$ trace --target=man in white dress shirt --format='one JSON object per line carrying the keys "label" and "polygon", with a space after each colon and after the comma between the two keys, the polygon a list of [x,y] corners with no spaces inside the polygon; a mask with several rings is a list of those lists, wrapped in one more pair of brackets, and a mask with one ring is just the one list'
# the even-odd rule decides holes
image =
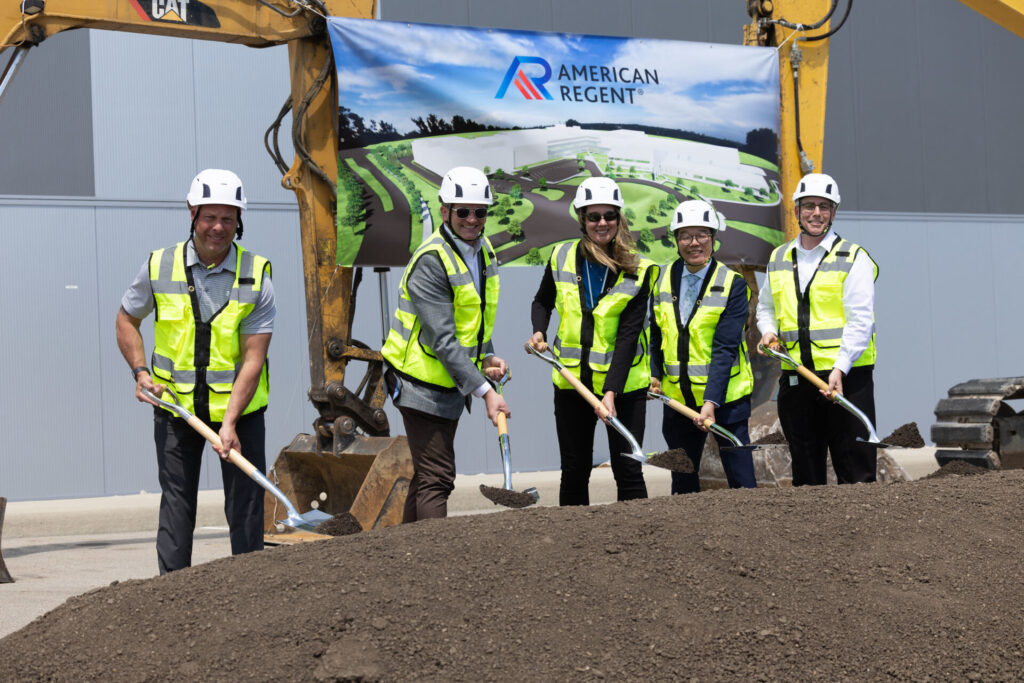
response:
{"label": "man in white dress shirt", "polygon": [[833,392],[843,395],[874,422],[873,369],[876,356],[873,305],[878,268],[866,250],[830,230],[841,200],[836,182],[829,175],[813,173],[803,177],[793,195],[794,209],[801,231],[800,236],[772,251],[757,308],[757,322],[763,345],[782,345],[793,358],[828,382],[828,392],[821,391],[784,365],[778,397],[778,415],[792,454],[793,485],[822,485],[826,483],[826,456],[830,452],[839,484],[875,481],[876,448],[855,440],[857,436],[867,436],[866,430],[856,418],[829,398]]}

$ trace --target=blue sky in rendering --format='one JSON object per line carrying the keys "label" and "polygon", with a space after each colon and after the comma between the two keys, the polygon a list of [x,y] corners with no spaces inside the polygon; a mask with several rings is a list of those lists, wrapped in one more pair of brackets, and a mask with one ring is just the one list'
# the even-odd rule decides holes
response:
{"label": "blue sky in rendering", "polygon": [[[747,131],[764,127],[778,131],[778,63],[775,49],[676,41],[486,29],[352,19],[331,19],[330,30],[338,72],[340,104],[363,117],[367,124],[372,120],[390,122],[401,134],[417,130],[410,118],[433,113],[447,120],[457,114],[481,123],[505,128],[552,125],[574,119],[583,123],[639,124],[691,131],[743,142]],[[501,98],[495,97],[516,57],[541,58],[553,69],[550,80],[541,84],[553,99],[527,99],[513,83]],[[632,81],[635,68],[642,74],[657,72],[657,82],[626,82],[601,79],[600,67],[610,67]],[[519,67],[525,77],[538,80],[545,72],[541,63],[524,63]],[[597,76],[597,82],[580,76],[583,68]],[[601,98],[602,88],[606,102],[588,102],[586,97]]]}

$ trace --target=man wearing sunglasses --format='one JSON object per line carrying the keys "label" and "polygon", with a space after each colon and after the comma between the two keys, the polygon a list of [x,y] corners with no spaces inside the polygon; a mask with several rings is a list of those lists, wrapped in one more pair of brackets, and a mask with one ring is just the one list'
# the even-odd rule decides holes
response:
{"label": "man wearing sunglasses", "polygon": [[493,196],[485,174],[473,167],[454,167],[444,176],[439,191],[442,225],[421,244],[410,260],[402,276],[400,298],[382,354],[388,365],[386,379],[392,399],[402,416],[415,470],[404,508],[403,523],[447,516],[447,500],[454,487],[455,471],[454,437],[463,408],[469,409],[473,395],[484,400],[488,418],[496,425],[498,413],[511,414],[505,401],[484,378],[499,380],[507,371],[506,361],[494,355],[491,339],[499,292],[498,265],[492,246],[483,232]]}
{"label": "man wearing sunglasses", "polygon": [[865,249],[830,230],[841,199],[836,182],[829,175],[814,173],[803,176],[793,196],[794,210],[802,232],[796,239],[773,250],[757,307],[757,321],[762,345],[783,345],[791,356],[827,382],[829,390],[820,392],[791,369],[783,367],[778,396],[778,415],[792,455],[793,485],[822,485],[826,483],[826,457],[830,452],[838,483],[874,482],[876,477],[876,448],[857,441],[855,437],[868,435],[857,419],[830,399],[834,392],[842,395],[874,421],[873,370],[876,355],[873,307],[877,266]]}

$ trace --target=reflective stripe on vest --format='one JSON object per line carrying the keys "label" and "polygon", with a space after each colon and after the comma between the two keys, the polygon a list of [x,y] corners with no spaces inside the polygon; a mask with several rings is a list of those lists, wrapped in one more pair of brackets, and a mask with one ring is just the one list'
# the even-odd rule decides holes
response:
{"label": "reflective stripe on vest", "polygon": [[[846,321],[843,305],[843,286],[858,253],[862,250],[871,263],[877,280],[878,266],[863,248],[852,242],[839,238],[818,265],[802,298],[798,295],[796,276],[795,244],[789,243],[776,248],[770,257],[767,270],[775,311],[779,339],[795,359],[814,370],[823,371],[830,369],[837,359]],[[853,363],[853,367],[874,365],[876,358],[875,333],[872,325],[871,338],[866,349]],[[801,307],[803,305],[805,321],[801,325]]]}
{"label": "reflective stripe on vest", "polygon": [[[724,311],[733,285],[739,274],[715,261],[707,277],[710,281],[703,294],[697,301],[687,327],[684,330],[679,317],[677,304],[679,292],[672,289],[671,267],[665,268],[657,284],[655,297],[654,318],[661,332],[663,361],[663,373],[662,390],[666,395],[698,409],[703,405],[712,355],[714,335],[719,321]],[[741,340],[736,358],[730,370],[730,375],[724,401],[729,403],[750,395],[753,388],[753,376],[747,353],[745,335]],[[687,341],[686,356],[686,384],[681,382],[680,342],[684,337]],[[747,289],[746,295],[749,302],[750,293]]]}
{"label": "reflective stripe on vest", "polygon": [[454,380],[434,353],[420,338],[421,324],[408,291],[408,278],[418,260],[427,253],[436,253],[444,266],[453,295],[454,318],[456,329],[455,338],[473,362],[480,368],[484,357],[484,350],[492,335],[499,291],[498,264],[489,241],[485,237],[482,250],[484,267],[482,273],[484,296],[482,300],[473,281],[472,274],[462,259],[438,229],[414,253],[403,274],[398,305],[392,318],[391,327],[381,354],[396,371],[421,383],[443,390],[455,390]]}
{"label": "reflective stripe on vest", "polygon": [[[582,281],[577,269],[577,256],[580,240],[575,240],[555,246],[549,262],[556,289],[555,305],[560,321],[552,347],[554,353],[572,374],[579,378],[584,357],[593,373],[593,387],[599,392],[603,392],[604,382],[614,354],[619,318],[624,308],[637,296],[645,296],[642,287],[648,268],[656,264],[641,257],[635,277],[620,271],[614,285],[606,291],[592,311],[594,330],[592,343],[585,353],[581,341],[584,317]],[[623,392],[629,392],[647,387],[650,383],[647,322],[645,316],[645,324],[638,341]],[[556,370],[552,371],[552,381],[559,388],[567,389],[573,386]]]}
{"label": "reflective stripe on vest", "polygon": [[[227,303],[208,323],[200,323],[204,331],[197,332],[198,305],[194,292],[190,291],[185,263],[186,241],[172,247],[151,252],[149,263],[150,279],[156,305],[154,350],[151,355],[151,368],[155,382],[170,386],[178,395],[184,408],[194,414],[208,410],[210,422],[219,422],[223,419],[237,373],[243,361],[239,330],[240,323],[253,309],[260,296],[264,272],[270,270],[269,261],[236,245],[235,279]],[[269,396],[268,365],[265,361],[254,395],[242,414],[251,413],[267,405]],[[196,395],[196,384],[205,383],[206,391],[201,395]]]}

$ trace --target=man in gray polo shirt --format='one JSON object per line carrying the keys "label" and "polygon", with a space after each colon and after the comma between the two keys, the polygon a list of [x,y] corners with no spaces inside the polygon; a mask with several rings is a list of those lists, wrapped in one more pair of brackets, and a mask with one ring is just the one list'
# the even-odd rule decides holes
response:
{"label": "man in gray polo shirt", "polygon": [[[233,239],[242,237],[242,212],[247,204],[240,178],[229,170],[208,169],[196,175],[186,199],[191,218],[191,239],[152,253],[122,299],[116,322],[117,343],[135,378],[137,400],[155,405],[142,390],[161,396],[165,386],[172,388],[185,408],[217,431],[224,447],[220,451],[227,517],[233,555],[263,548],[263,489],[225,458],[230,449],[237,449],[262,472],[266,469],[264,413],[269,391],[267,356],[276,311],[269,261],[242,248]],[[157,545],[160,574],[190,566],[204,438],[173,413],[158,406],[154,408],[158,471],[162,491]],[[147,367],[140,322],[154,310],[155,347]]]}

